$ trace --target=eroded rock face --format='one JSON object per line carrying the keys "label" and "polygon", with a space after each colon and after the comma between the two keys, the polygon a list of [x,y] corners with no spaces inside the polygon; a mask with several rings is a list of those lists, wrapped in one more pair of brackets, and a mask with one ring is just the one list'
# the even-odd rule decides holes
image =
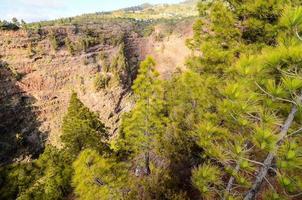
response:
{"label": "eroded rock face", "polygon": [[[21,31],[15,32],[1,32],[0,35],[2,59],[8,63],[8,67],[20,76],[16,84],[26,95],[32,96],[35,100],[32,104],[32,111],[37,116],[37,120],[41,123],[39,127],[39,132],[48,134],[48,142],[54,145],[60,146],[59,140],[62,118],[67,109],[70,95],[72,91],[76,91],[81,99],[90,109],[99,113],[100,117],[108,127],[111,134],[115,134],[121,112],[130,108],[130,104],[125,102],[126,97],[130,95],[125,91],[130,87],[127,85],[123,85],[112,78],[111,82],[107,88],[96,91],[94,84],[94,80],[97,74],[100,73],[110,76],[115,76],[111,70],[104,71],[103,61],[97,57],[102,53],[108,55],[109,64],[114,59],[119,49],[119,44],[99,44],[89,47],[85,52],[81,50],[72,55],[67,51],[66,46],[62,46],[56,51],[53,50],[47,34],[51,32],[55,32],[59,40],[64,41],[64,38],[69,37],[75,44],[81,39],[82,35],[81,30],[76,34],[71,27],[61,27],[57,28],[45,28],[41,35]],[[111,34],[114,32],[119,32],[127,33],[131,27],[120,27],[112,26]],[[94,30],[94,34],[102,31],[103,29],[99,27],[89,27],[89,29]],[[28,140],[36,140],[35,136],[30,136]],[[135,71],[128,75],[130,76],[134,75]],[[31,44],[31,48],[29,51],[29,44]],[[8,87],[3,85],[4,89]],[[132,69],[136,70],[136,66]],[[111,30],[106,29],[106,32]],[[27,115],[23,112],[22,115]]]}
{"label": "eroded rock face", "polygon": [[[107,126],[112,136],[116,135],[122,114],[131,110],[133,104],[130,90],[133,79],[135,79],[139,63],[148,54],[154,55],[157,59],[161,53],[155,47],[159,45],[164,46],[169,50],[169,46],[176,38],[180,49],[185,48],[185,39],[191,34],[186,32],[161,41],[157,41],[155,46],[151,46],[157,33],[144,38],[137,33],[137,23],[115,23],[110,22],[99,24],[91,24],[80,26],[46,27],[36,32],[16,31],[0,31],[0,58],[8,63],[8,67],[14,78],[13,83],[8,86],[5,79],[7,72],[3,71],[0,88],[1,104],[3,104],[3,100],[16,104],[14,111],[25,117],[23,121],[29,124],[38,122],[35,130],[31,131],[31,125],[22,124],[23,129],[14,131],[15,132],[23,131],[28,132],[27,142],[42,140],[47,136],[47,142],[60,147],[60,132],[62,119],[67,109],[71,92],[75,91],[86,106],[98,113],[101,119]],[[172,73],[176,70],[176,67],[161,69],[163,65],[176,56],[172,53],[158,60],[159,72]],[[95,80],[98,74],[108,76],[110,80],[105,88],[96,89]],[[82,41],[89,36],[102,40],[88,46],[86,50],[80,49]],[[2,126],[11,127],[10,122],[16,121],[0,113],[0,119],[5,121]],[[50,34],[55,34],[59,46],[55,52],[53,48]],[[181,57],[185,58],[189,52],[185,51],[183,55],[178,55],[174,65],[183,65]],[[72,54],[65,43],[66,38],[70,39],[76,51]],[[9,99],[5,91],[9,93],[17,93],[13,90],[17,90],[23,93]],[[30,104],[30,111],[25,109],[20,112],[19,108],[25,108],[24,101]],[[13,112],[7,115],[14,116]],[[123,37],[117,41],[117,37]],[[29,113],[33,114],[33,119]]]}

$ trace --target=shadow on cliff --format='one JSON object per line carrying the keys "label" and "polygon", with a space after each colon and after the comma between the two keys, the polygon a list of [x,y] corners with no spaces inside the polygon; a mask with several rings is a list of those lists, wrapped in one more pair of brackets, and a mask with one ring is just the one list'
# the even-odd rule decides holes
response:
{"label": "shadow on cliff", "polygon": [[34,158],[38,156],[43,149],[43,144],[45,140],[45,134],[40,133],[38,129],[40,125],[38,121],[35,113],[37,109],[33,105],[35,98],[29,95],[18,86],[17,79],[20,78],[18,74],[12,72],[6,63],[0,61],[0,166],[11,162],[25,160],[31,157]]}

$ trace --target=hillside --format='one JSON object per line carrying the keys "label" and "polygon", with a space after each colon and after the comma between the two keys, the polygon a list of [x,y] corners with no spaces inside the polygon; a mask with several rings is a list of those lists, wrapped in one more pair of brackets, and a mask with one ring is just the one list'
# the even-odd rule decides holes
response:
{"label": "hillside", "polygon": [[[63,24],[51,25],[46,23],[40,28],[28,28],[28,30],[8,31],[0,31],[0,49],[1,59],[7,69],[11,71],[14,84],[21,92],[15,92],[6,85],[1,91],[6,91],[4,95],[11,96],[19,101],[30,98],[29,108],[39,123],[35,127],[35,132],[26,129],[27,125],[19,124],[19,134],[24,136],[23,140],[28,141],[30,137],[37,137],[35,142],[41,146],[45,142],[57,146],[62,146],[60,141],[62,118],[65,114],[71,92],[77,92],[81,100],[92,110],[97,112],[102,120],[107,126],[111,136],[116,136],[122,114],[130,110],[133,104],[131,98],[131,85],[136,76],[138,65],[148,55],[154,56],[157,60],[157,68],[163,78],[168,78],[178,69],[184,69],[184,63],[189,51],[185,46],[185,40],[192,35],[192,24],[195,19],[177,19],[153,22],[139,22],[129,19],[117,19],[112,16],[104,18],[94,18],[93,24],[89,19],[92,15],[87,15],[73,18],[79,24]],[[105,86],[97,86],[101,82],[104,78],[110,80]],[[12,121],[17,121],[12,114],[7,113],[2,117],[3,121],[9,114]],[[16,134],[16,130],[11,130],[12,138]],[[7,142],[5,146],[17,147]],[[89,23],[81,23],[84,17]],[[4,154],[13,150],[8,147]],[[27,26],[36,26],[35,23]],[[122,14],[127,18],[129,16]]]}
{"label": "hillside", "polygon": [[[300,0],[231,0],[199,1],[195,14],[194,1],[189,0],[179,4],[167,5],[155,5],[145,4],[110,12],[89,14],[57,20],[27,24],[14,19],[10,22],[0,21],[0,199],[7,200],[235,200],[300,200],[302,196],[302,37],[302,4]],[[75,6],[81,5],[74,0]]]}
{"label": "hillside", "polygon": [[119,20],[123,19],[134,20],[138,23],[142,25],[148,23],[154,23],[159,21],[164,22],[164,21],[168,22],[178,20],[189,18],[195,18],[198,14],[196,5],[199,0],[190,0],[177,4],[154,4],[156,5],[148,4],[143,4],[138,6],[126,8],[114,11],[108,12],[102,12],[83,14],[78,16],[48,21],[44,21],[36,23],[32,23],[27,26],[31,27],[35,27],[38,25],[46,26],[49,25],[65,25],[93,23],[99,24],[103,21],[109,21],[114,19]]}

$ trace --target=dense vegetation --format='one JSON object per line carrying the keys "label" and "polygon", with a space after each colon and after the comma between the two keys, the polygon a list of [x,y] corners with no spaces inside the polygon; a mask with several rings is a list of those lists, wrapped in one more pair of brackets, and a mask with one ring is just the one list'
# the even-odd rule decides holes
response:
{"label": "dense vegetation", "polygon": [[[6,20],[2,21],[0,19],[0,30],[17,30],[19,29],[21,25],[15,17],[14,19],[13,17],[12,22],[4,21]],[[22,21],[22,24],[26,22]]]}
{"label": "dense vegetation", "polygon": [[[176,73],[170,80],[162,81],[155,69],[156,63],[150,56],[141,63],[136,79],[133,83],[132,88],[135,105],[131,112],[125,114],[117,137],[110,139],[103,123],[77,97],[76,93],[72,94],[68,111],[63,121],[62,136],[63,148],[59,150],[54,147],[48,146],[38,159],[29,163],[13,164],[1,168],[0,191],[0,199],[62,199],[71,198],[92,200],[97,199],[222,199],[228,200],[239,199],[272,199],[302,199],[301,153],[302,83],[302,35],[302,6],[299,0],[218,0],[201,2],[198,6],[200,16],[194,26],[194,37],[186,42],[194,53],[187,61],[188,71]],[[102,77],[98,77],[95,84],[101,88],[107,86]],[[122,53],[117,62],[124,59]]]}

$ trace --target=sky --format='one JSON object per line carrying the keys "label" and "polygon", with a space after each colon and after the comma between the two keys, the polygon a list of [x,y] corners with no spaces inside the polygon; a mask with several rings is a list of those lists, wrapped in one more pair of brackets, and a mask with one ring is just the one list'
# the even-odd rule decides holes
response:
{"label": "sky", "polygon": [[139,5],[145,3],[157,4],[162,3],[176,3],[184,1],[182,0],[0,0],[0,20],[10,20],[14,17],[25,20],[27,22],[31,22],[44,20],[57,19],[57,18],[74,16],[86,13],[91,13],[95,12],[108,11]]}

